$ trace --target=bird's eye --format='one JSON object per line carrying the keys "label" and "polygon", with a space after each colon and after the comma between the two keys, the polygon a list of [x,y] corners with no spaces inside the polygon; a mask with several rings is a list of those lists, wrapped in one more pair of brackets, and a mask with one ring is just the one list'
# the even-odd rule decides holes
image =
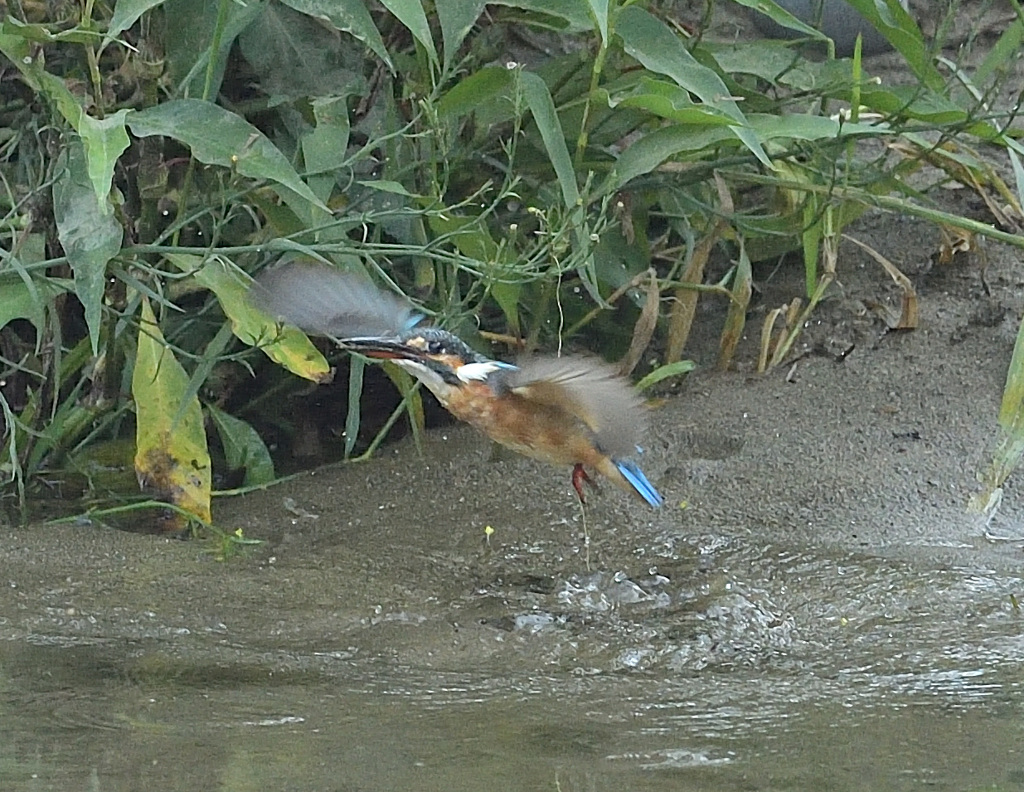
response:
{"label": "bird's eye", "polygon": [[436,340],[428,342],[427,349],[428,354],[436,355],[440,354],[444,352],[444,343],[441,341]]}

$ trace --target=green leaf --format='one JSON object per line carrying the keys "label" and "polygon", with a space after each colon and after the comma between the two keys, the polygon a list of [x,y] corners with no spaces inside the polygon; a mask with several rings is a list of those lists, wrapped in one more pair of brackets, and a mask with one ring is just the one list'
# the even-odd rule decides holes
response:
{"label": "green leaf", "polygon": [[88,173],[86,157],[81,139],[76,136],[70,140],[58,164],[59,174],[53,186],[54,215],[61,244],[74,274],[75,291],[83,306],[93,352],[98,352],[102,302],[105,287],[107,263],[120,251],[123,237],[123,229],[107,205],[107,200],[99,201]]}
{"label": "green leaf", "polygon": [[[164,40],[168,76],[175,97],[202,97],[214,38],[217,31],[219,9],[223,3],[210,0],[165,0],[162,11],[166,20]],[[268,3],[263,0],[228,0],[227,17],[219,34],[219,47],[212,54],[214,61],[209,96],[214,98],[219,92],[230,51],[239,34],[266,10]]]}
{"label": "green leaf", "polygon": [[580,195],[575,173],[551,94],[543,80],[535,73],[523,71],[521,75],[524,97],[539,131],[560,186],[564,203],[568,209],[573,210],[579,206]]}
{"label": "green leaf", "polygon": [[344,452],[346,460],[351,454],[357,441],[361,422],[361,398],[363,390],[363,380],[366,361],[361,356],[352,356],[350,361],[348,391],[348,400],[345,425],[345,447]]}
{"label": "green leaf", "polygon": [[350,132],[350,125],[347,104],[347,97],[316,98],[311,102],[316,126],[313,131],[303,136],[301,143],[304,166],[307,174],[316,174],[328,172],[337,168],[347,149]]}
{"label": "green leaf", "polygon": [[200,285],[214,293],[231,324],[234,335],[248,345],[259,346],[268,357],[297,375],[318,383],[330,382],[332,375],[329,364],[304,333],[292,326],[280,327],[275,320],[256,309],[248,299],[249,281],[215,257],[205,263],[199,257],[183,254],[165,254],[166,260],[183,272],[192,274]]}
{"label": "green leaf", "polygon": [[608,25],[609,15],[609,4],[608,0],[588,0],[589,9],[595,23],[600,33],[603,45],[607,46],[609,42],[609,29]]}
{"label": "green leaf", "polygon": [[367,8],[364,0],[280,0],[286,5],[304,14],[329,23],[339,30],[350,34],[370,48],[388,67],[391,71],[395,71],[391,58]]}
{"label": "green leaf", "polygon": [[942,93],[946,82],[942,75],[935,67],[931,50],[915,21],[898,0],[847,0],[848,4],[861,13],[903,57],[918,80],[933,91]]}
{"label": "green leaf", "polygon": [[411,198],[416,198],[421,197],[409,192],[401,183],[391,180],[382,179],[378,180],[358,180],[356,183],[362,186],[372,189],[399,195]]}
{"label": "green leaf", "polygon": [[991,74],[1011,63],[1018,55],[1024,42],[1024,18],[1019,17],[1009,24],[997,41],[989,50],[983,62],[974,72],[971,80],[977,85],[984,83]]}
{"label": "green leaf", "polygon": [[183,398],[189,383],[188,376],[165,342],[147,298],[143,298],[140,329],[132,380],[132,392],[136,413],[136,443],[135,468],[140,481],[160,497],[176,505],[205,523],[210,523],[211,468],[201,408],[197,397]]}
{"label": "green leaf", "polygon": [[220,437],[227,464],[231,470],[245,469],[244,485],[248,487],[268,484],[276,478],[273,462],[269,450],[256,431],[250,424],[211,405],[207,405],[207,410]]}
{"label": "green leaf", "polygon": [[128,110],[123,109],[102,120],[93,118],[83,113],[77,130],[81,136],[87,161],[87,170],[100,207],[108,211],[113,207],[107,199],[110,193],[114,168],[121,154],[128,148],[130,141],[125,128],[125,120]]}
{"label": "green leaf", "polygon": [[767,168],[771,168],[772,164],[753,131],[748,128],[747,122],[720,76],[694,59],[677,35],[666,25],[646,11],[634,5],[622,9],[617,20],[615,32],[622,38],[625,51],[649,70],[668,76],[683,88],[700,98],[703,103],[724,113],[734,121],[733,132]]}
{"label": "green leaf", "polygon": [[482,12],[485,5],[484,0],[436,0],[435,7],[441,29],[444,46],[443,69],[447,73],[454,62],[461,44]]}
{"label": "green leaf", "polygon": [[[5,272],[0,278],[0,329],[15,319],[26,319],[33,324],[40,336],[44,333],[46,312],[52,304],[55,297],[73,290],[73,282],[69,280],[44,277],[29,277],[26,272],[21,278],[18,274]],[[8,259],[7,265],[17,264]]]}
{"label": "green leaf", "polygon": [[[591,0],[495,0],[494,5],[506,6],[526,11],[529,15],[525,21],[532,26],[546,27],[559,33],[574,33],[591,32],[600,27],[591,6]],[[551,19],[560,20],[566,24],[552,26]],[[607,0],[593,0],[598,6],[603,2],[607,7]]]}
{"label": "green leaf", "polygon": [[683,360],[660,366],[645,376],[634,385],[638,391],[643,391],[660,382],[670,377],[679,376],[687,373],[695,369],[695,363],[690,360]]}
{"label": "green leaf", "polygon": [[730,130],[723,127],[694,126],[677,124],[657,130],[639,139],[623,151],[616,162],[614,170],[602,188],[601,193],[616,192],[637,177],[652,172],[667,160],[683,152],[697,152],[735,138]]}
{"label": "green leaf", "polygon": [[718,126],[732,126],[736,120],[715,108],[694,104],[690,98],[690,93],[673,83],[643,77],[630,92],[609,98],[610,107],[635,108],[640,109],[662,118],[685,124],[706,124]]}
{"label": "green leaf", "polygon": [[108,37],[115,38],[130,27],[147,11],[165,2],[165,0],[117,0],[117,4],[109,22],[107,32]]}
{"label": "green leaf", "polygon": [[519,314],[519,301],[523,288],[523,284],[519,282],[506,282],[496,281],[489,286],[488,290],[490,295],[501,309],[511,332],[518,336],[521,331],[521,326]]}
{"label": "green leaf", "polygon": [[810,38],[827,41],[828,37],[805,23],[772,0],[735,0],[736,3],[764,14],[779,25],[797,31]]}
{"label": "green leaf", "polygon": [[323,211],[327,209],[300,178],[285,156],[256,128],[239,116],[212,103],[193,99],[183,99],[171,101],[127,115],[127,123],[133,134],[139,137],[162,135],[175,139],[189,146],[194,156],[202,162],[236,169],[243,176],[271,181],[288,189]]}
{"label": "green leaf", "polygon": [[366,95],[368,89],[363,74],[365,49],[358,41],[346,36],[340,36],[327,25],[284,5],[273,3],[239,35],[238,42],[240,52],[256,73],[261,90],[269,95],[269,104],[273,106],[286,102],[316,97]]}
{"label": "green leaf", "polygon": [[441,119],[452,121],[469,115],[483,103],[498,97],[508,95],[513,84],[514,71],[503,67],[492,66],[483,68],[473,74],[458,81],[439,101],[437,107],[438,114]]}
{"label": "green leaf", "polygon": [[381,0],[381,4],[385,6],[410,32],[426,51],[431,62],[436,64],[438,61],[437,52],[431,34],[429,23],[419,0]]}

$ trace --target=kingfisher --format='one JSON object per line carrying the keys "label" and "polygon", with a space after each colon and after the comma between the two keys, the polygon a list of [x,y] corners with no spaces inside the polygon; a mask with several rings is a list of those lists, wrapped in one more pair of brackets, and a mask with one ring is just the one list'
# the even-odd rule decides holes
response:
{"label": "kingfisher", "polygon": [[330,337],[343,348],[375,359],[389,359],[419,380],[454,417],[467,423],[500,444],[526,456],[552,464],[572,466],[572,484],[582,504],[586,502],[582,485],[594,483],[587,471],[588,467],[655,508],[663,505],[663,497],[634,461],[646,424],[645,409],[633,386],[610,366],[588,356],[530,356],[513,365],[481,355],[450,331],[431,325],[404,300],[371,284],[367,279],[323,264],[293,262],[262,272],[250,288],[250,301],[259,309],[308,333]]}

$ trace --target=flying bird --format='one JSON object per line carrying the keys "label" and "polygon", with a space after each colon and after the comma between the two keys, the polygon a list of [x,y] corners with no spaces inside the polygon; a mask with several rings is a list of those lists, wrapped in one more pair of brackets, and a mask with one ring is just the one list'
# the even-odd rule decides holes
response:
{"label": "flying bird", "polygon": [[572,465],[572,483],[581,502],[585,502],[583,483],[591,483],[588,467],[656,508],[665,500],[634,461],[647,421],[642,401],[630,383],[604,362],[585,356],[528,357],[514,365],[486,358],[449,331],[428,324],[404,299],[378,288],[361,276],[321,264],[294,262],[262,272],[250,289],[250,300],[257,308],[304,331],[330,337],[346,349],[373,358],[391,360],[417,378],[450,413],[501,444],[527,456],[557,465]]}

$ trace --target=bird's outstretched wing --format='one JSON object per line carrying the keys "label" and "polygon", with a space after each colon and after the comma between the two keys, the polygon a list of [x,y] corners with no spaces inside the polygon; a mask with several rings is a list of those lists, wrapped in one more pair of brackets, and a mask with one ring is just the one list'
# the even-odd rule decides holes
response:
{"label": "bird's outstretched wing", "polygon": [[261,272],[250,289],[250,300],[258,308],[307,332],[342,339],[360,337],[392,337],[412,327],[423,318],[407,303],[397,296],[379,289],[360,276],[325,265],[308,262],[293,262]]}
{"label": "bird's outstretched wing", "polygon": [[566,411],[567,417],[579,419],[593,432],[595,443],[613,458],[633,456],[646,428],[647,422],[642,400],[630,383],[604,362],[585,356],[564,357],[534,357],[520,361],[515,369],[500,372],[499,387],[524,399]]}

